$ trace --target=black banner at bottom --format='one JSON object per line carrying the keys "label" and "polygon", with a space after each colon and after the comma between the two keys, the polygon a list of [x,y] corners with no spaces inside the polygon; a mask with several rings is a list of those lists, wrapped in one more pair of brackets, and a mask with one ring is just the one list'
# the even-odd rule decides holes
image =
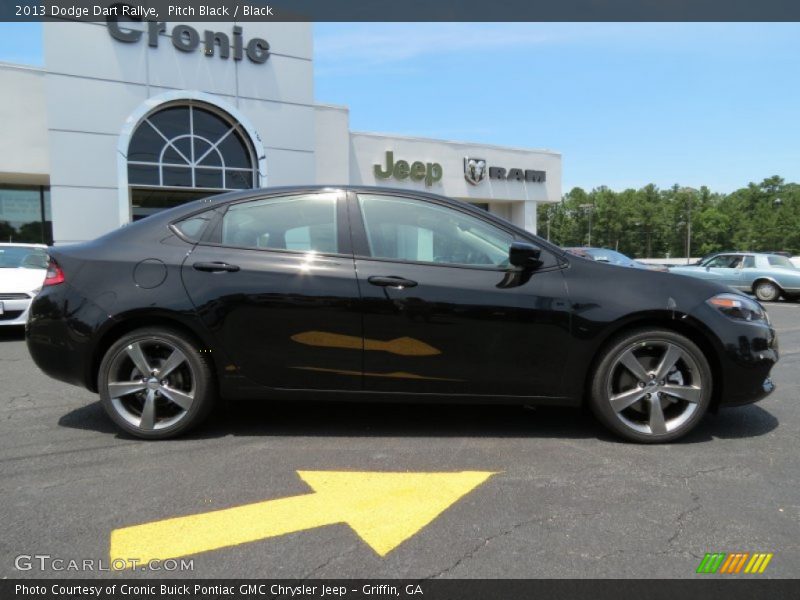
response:
{"label": "black banner at bottom", "polygon": [[797,598],[797,581],[747,578],[729,579],[709,575],[708,578],[688,580],[565,580],[490,580],[486,579],[466,580],[268,580],[264,579],[220,580],[54,580],[0,580],[0,597],[4,600],[81,600],[86,599],[109,600],[253,600],[276,599],[307,600],[415,600],[480,600],[540,598],[550,600],[572,599],[611,600],[635,599],[640,600],[689,600],[698,599],[751,600],[763,598],[774,600]]}

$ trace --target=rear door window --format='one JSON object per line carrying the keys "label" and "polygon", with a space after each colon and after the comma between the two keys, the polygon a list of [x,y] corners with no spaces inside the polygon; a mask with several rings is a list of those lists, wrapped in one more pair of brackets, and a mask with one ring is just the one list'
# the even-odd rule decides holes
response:
{"label": "rear door window", "polygon": [[231,247],[328,253],[338,253],[336,211],[337,193],[312,193],[303,195],[271,197],[231,205],[221,220],[221,230],[214,241]]}

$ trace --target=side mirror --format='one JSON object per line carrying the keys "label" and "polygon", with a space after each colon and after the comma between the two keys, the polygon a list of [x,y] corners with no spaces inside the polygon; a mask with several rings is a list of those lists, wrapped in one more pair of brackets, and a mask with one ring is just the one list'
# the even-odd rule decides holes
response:
{"label": "side mirror", "polygon": [[513,242],[509,249],[509,261],[511,265],[529,269],[534,269],[539,267],[543,263],[540,259],[541,251],[537,246],[526,242]]}

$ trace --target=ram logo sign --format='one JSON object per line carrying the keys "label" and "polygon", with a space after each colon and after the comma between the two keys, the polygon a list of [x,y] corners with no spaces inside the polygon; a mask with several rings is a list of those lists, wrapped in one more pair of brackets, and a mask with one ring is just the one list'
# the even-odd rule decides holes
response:
{"label": "ram logo sign", "polygon": [[544,183],[546,180],[546,172],[538,170],[515,168],[507,169],[503,167],[491,166],[487,166],[487,162],[485,159],[472,157],[464,157],[464,174],[466,181],[473,185],[478,185],[487,178],[491,180],[512,181],[534,183]]}
{"label": "ram logo sign", "polygon": [[473,185],[478,185],[485,178],[487,169],[486,167],[486,163],[485,159],[465,157],[464,160],[464,165],[465,179]]}

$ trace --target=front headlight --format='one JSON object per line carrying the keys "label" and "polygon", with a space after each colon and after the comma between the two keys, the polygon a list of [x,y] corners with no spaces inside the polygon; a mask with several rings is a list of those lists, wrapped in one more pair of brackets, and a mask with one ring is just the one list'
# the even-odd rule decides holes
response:
{"label": "front headlight", "polygon": [[724,293],[715,296],[707,300],[707,303],[729,317],[734,319],[755,322],[769,322],[766,312],[759,303],[749,298],[736,294]]}

